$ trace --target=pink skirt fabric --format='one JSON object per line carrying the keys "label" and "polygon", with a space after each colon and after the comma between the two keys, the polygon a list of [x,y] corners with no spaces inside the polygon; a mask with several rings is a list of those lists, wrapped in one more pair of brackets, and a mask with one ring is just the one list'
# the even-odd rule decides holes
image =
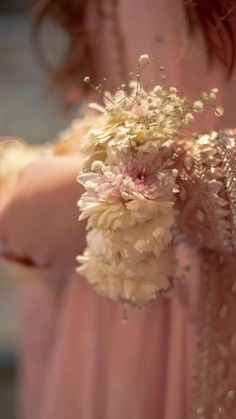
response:
{"label": "pink skirt fabric", "polygon": [[189,282],[179,286],[173,295],[167,298],[160,297],[143,309],[130,311],[128,322],[123,322],[122,305],[100,297],[96,293],[83,279],[74,274],[68,278],[63,288],[57,290],[52,283],[46,281],[32,282],[23,286],[21,302],[21,347],[22,351],[21,368],[21,403],[22,419],[159,419],[188,419],[191,399],[192,364],[195,341],[195,327],[197,307],[198,283],[200,275],[200,264],[197,255],[187,252],[190,267]]}

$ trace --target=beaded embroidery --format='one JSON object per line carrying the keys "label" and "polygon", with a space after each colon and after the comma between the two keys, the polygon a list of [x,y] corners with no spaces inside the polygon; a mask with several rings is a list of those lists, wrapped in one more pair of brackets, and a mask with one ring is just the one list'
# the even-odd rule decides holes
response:
{"label": "beaded embroidery", "polygon": [[199,318],[197,324],[198,345],[196,349],[196,359],[194,376],[193,407],[192,414],[195,419],[232,419],[236,417],[236,330],[235,326],[236,310],[236,272],[234,247],[235,243],[235,202],[236,204],[234,159],[235,153],[235,131],[229,130],[198,137],[196,141],[185,146],[186,152],[182,156],[182,172],[179,176],[182,190],[179,195],[182,207],[180,221],[183,230],[196,239],[201,248],[202,262],[201,294],[199,310]]}

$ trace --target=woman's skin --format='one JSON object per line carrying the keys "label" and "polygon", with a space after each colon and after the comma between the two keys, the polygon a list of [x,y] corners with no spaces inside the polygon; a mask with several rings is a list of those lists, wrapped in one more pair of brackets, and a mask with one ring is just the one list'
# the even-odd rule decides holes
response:
{"label": "woman's skin", "polygon": [[76,204],[82,192],[82,188],[75,179],[80,169],[80,159],[73,157],[55,157],[41,159],[27,166],[21,174],[17,185],[0,212],[0,220],[1,256],[12,257],[21,260],[25,259],[41,267],[51,267],[56,265],[65,271],[75,267],[77,255],[82,252],[85,245],[85,223],[78,222],[79,211]]}

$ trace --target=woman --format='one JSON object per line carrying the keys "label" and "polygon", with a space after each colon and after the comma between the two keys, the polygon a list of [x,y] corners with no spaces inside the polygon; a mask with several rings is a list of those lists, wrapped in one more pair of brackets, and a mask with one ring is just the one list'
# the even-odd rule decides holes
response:
{"label": "woman", "polygon": [[[50,419],[54,418],[111,419],[156,419],[211,418],[235,417],[235,400],[234,377],[230,378],[224,369],[233,364],[232,341],[233,336],[221,334],[228,319],[226,299],[218,332],[223,354],[220,359],[211,359],[211,363],[220,374],[223,391],[220,395],[214,385],[219,379],[209,379],[209,359],[203,355],[209,329],[204,323],[205,338],[201,340],[203,365],[208,373],[204,375],[192,365],[196,347],[195,334],[202,308],[207,306],[207,298],[211,295],[201,282],[201,274],[207,270],[210,262],[212,269],[206,274],[210,278],[216,274],[217,261],[222,253],[202,255],[200,248],[181,244],[181,265],[188,270],[188,281],[177,288],[170,299],[159,297],[144,309],[132,313],[128,322],[122,325],[122,307],[98,296],[75,272],[75,256],[83,251],[85,234],[84,225],[77,223],[76,202],[82,191],[74,179],[79,169],[77,157],[57,157],[53,159],[45,158],[29,166],[22,172],[17,187],[9,197],[0,214],[1,256],[28,266],[28,272],[40,279],[33,281],[23,289],[21,325],[22,359],[22,384],[23,418]],[[69,3],[59,0],[45,2],[40,10],[40,18],[48,12],[70,33],[72,43],[65,64],[56,74],[55,80],[66,89],[68,102],[77,100],[82,93],[80,80],[87,74],[99,81],[105,76],[110,90],[121,83],[134,68],[140,54],[145,53],[155,57],[164,68],[168,84],[177,84],[182,92],[192,98],[202,91],[217,86],[220,90],[220,101],[225,109],[225,119],[219,120],[213,116],[202,118],[196,127],[199,132],[236,126],[234,108],[236,88],[234,63],[235,41],[233,28],[234,2],[198,1],[194,3],[171,0],[126,0],[74,1]],[[159,67],[151,66],[143,78],[146,85],[159,77]],[[198,373],[192,405],[193,372]],[[202,289],[205,293],[206,303],[202,307]],[[202,316],[204,320],[212,321],[212,316]],[[226,269],[233,260],[223,262]],[[208,342],[208,353],[213,346]],[[232,364],[225,360],[228,356]],[[210,261],[206,266],[206,257]]]}

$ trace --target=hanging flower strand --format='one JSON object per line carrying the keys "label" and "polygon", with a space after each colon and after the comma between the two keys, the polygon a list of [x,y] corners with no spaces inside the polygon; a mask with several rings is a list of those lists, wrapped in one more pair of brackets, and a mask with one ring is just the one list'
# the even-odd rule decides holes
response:
{"label": "hanging flower strand", "polygon": [[176,197],[178,193],[178,173],[176,162],[178,140],[188,133],[190,124],[194,121],[196,113],[203,112],[207,105],[214,108],[215,112],[221,113],[215,105],[217,89],[202,93],[199,99],[192,102],[181,96],[176,87],[165,88],[159,84],[149,91],[143,89],[141,83],[141,72],[151,62],[151,58],[146,54],[139,57],[136,81],[132,81],[129,86],[122,85],[114,95],[103,91],[102,86],[93,86],[88,76],[83,80],[103,96],[104,105],[90,104],[97,112],[90,125],[80,140],[80,151],[84,157],[84,167],[78,178],[78,182],[84,186],[85,190],[78,203],[81,212],[80,219],[88,219],[87,247],[83,255],[78,256],[79,266],[77,270],[84,275],[100,294],[114,300],[127,302],[133,305],[141,305],[156,297],[157,293],[164,292],[170,288],[174,270],[174,250],[172,236],[172,229],[176,222],[178,213],[175,207]]}

